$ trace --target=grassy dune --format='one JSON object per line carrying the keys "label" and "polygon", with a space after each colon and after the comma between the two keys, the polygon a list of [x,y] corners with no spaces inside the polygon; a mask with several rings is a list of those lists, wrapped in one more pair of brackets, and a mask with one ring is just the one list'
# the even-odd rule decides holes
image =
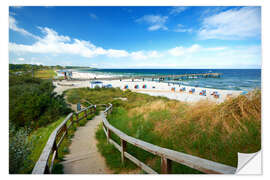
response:
{"label": "grassy dune", "polygon": [[[261,149],[261,94],[260,90],[256,90],[250,93],[246,96],[239,96],[236,98],[230,99],[218,105],[207,101],[201,101],[195,104],[189,104],[161,97],[153,97],[143,94],[135,93],[128,91],[124,92],[119,89],[100,89],[94,90],[87,88],[82,88],[67,91],[68,100],[73,101],[79,101],[84,98],[93,103],[105,103],[112,102],[114,106],[114,110],[108,118],[110,123],[127,134],[136,138],[167,148],[197,156],[207,159],[237,167],[237,152],[252,153]],[[106,138],[101,127],[100,127],[96,134],[96,136],[99,142],[98,147],[100,151],[106,159],[108,166],[118,172],[124,171],[137,168],[129,161],[124,168],[121,164],[120,154],[113,146],[106,143]],[[127,148],[128,152],[148,164],[155,170],[159,172],[160,159],[146,152],[128,144]],[[179,164],[173,163],[173,173],[199,173],[199,172]],[[116,100],[117,97],[126,97],[127,101]],[[119,144],[119,139],[113,135],[113,137]]]}
{"label": "grassy dune", "polygon": [[43,70],[39,70],[35,71],[34,75],[36,78],[47,79],[51,79],[55,76],[57,75],[54,70],[50,69],[45,69]]}

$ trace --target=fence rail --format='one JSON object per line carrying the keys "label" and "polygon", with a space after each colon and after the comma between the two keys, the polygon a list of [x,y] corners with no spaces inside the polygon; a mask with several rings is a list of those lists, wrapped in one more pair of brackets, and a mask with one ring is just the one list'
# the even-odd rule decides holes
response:
{"label": "fence rail", "polygon": [[[81,120],[85,118],[96,111],[96,105],[92,105],[88,107],[83,109],[82,110],[75,113],[70,113],[60,125],[53,131],[48,140],[47,143],[44,148],[41,155],[40,155],[39,159],[36,163],[32,172],[32,174],[44,174],[44,173],[48,174],[52,172],[54,161],[58,156],[58,150],[65,137],[68,133],[69,128],[74,124],[72,123],[77,123]],[[75,119],[74,120],[73,115],[75,115]],[[82,114],[84,115],[80,117],[81,113]]]}
{"label": "fence rail", "polygon": [[[126,149],[127,143],[131,144],[135,146],[160,157],[161,159],[161,173],[166,174],[171,173],[172,165],[172,161],[182,164],[205,173],[218,174],[234,174],[237,168],[226,165],[201,158],[187,154],[164,148],[154,145],[127,135],[110,124],[106,118],[108,114],[112,113],[112,104],[107,105],[103,104],[98,105],[92,105],[79,111],[75,113],[70,113],[60,125],[53,131],[48,140],[39,159],[35,165],[32,174],[38,174],[51,173],[53,167],[54,161],[58,156],[58,150],[61,144],[65,137],[68,133],[68,129],[73,125],[71,124],[78,122],[84,118],[87,118],[88,115],[95,112],[97,106],[101,106],[105,108],[104,113],[105,115],[102,123],[104,132],[107,138],[107,142],[113,144],[116,149],[121,152],[121,156],[122,164],[125,164],[126,159],[128,159],[134,163],[147,173],[152,174],[158,174],[156,171],[127,152]],[[111,133],[113,133],[119,137],[121,143],[119,144],[111,138]],[[80,116],[81,112],[85,114],[81,118]],[[73,116],[74,114],[76,118],[74,120]]]}
{"label": "fence rail", "polygon": [[[126,151],[126,147],[127,143],[131,144],[146,151],[158,156],[161,158],[161,173],[167,174],[171,173],[172,161],[179,163],[200,171],[205,173],[218,174],[234,174],[237,168],[226,165],[201,158],[187,154],[168,149],[157,146],[135,138],[131,137],[119,130],[113,126],[107,121],[106,116],[111,113],[112,109],[112,104],[109,105],[104,112],[105,116],[103,120],[103,129],[107,137],[107,142],[113,144],[117,150],[121,151],[121,160],[124,165],[126,158],[130,160],[137,165],[146,172],[152,174],[158,174],[154,170],[127,152]],[[110,138],[112,132],[120,138],[121,143],[120,145]]]}

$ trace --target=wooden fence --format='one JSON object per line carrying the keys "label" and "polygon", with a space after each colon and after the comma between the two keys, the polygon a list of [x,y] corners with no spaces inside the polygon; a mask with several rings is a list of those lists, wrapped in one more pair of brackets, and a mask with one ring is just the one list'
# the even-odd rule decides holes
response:
{"label": "wooden fence", "polygon": [[[102,106],[105,108],[104,112],[105,116],[103,120],[103,129],[107,137],[107,142],[113,144],[115,148],[121,152],[121,158],[123,165],[126,159],[128,159],[137,165],[143,170],[148,173],[153,174],[157,174],[157,172],[152,169],[148,166],[130,154],[126,150],[127,142],[135,146],[160,157],[161,159],[161,173],[167,174],[171,173],[172,161],[182,164],[205,173],[220,174],[235,174],[236,168],[194,156],[172,150],[160,147],[135,138],[131,137],[119,130],[113,126],[107,121],[106,116],[111,113],[113,107],[112,104],[107,105],[101,104],[99,105],[92,105],[79,111],[75,113],[70,113],[65,119],[53,132],[50,136],[44,149],[31,174],[38,174],[51,173],[55,159],[58,155],[58,150],[63,140],[68,133],[68,129],[71,127],[74,122],[78,122],[84,118],[87,118],[88,115],[95,112],[97,106]],[[119,145],[118,143],[111,139],[111,133],[113,133],[120,138],[121,144]],[[82,117],[80,117],[80,113],[84,113]],[[75,115],[76,119],[73,119],[73,115]]]}
{"label": "wooden fence", "polygon": [[[44,173],[48,174],[52,172],[53,164],[54,166],[54,161],[58,156],[58,150],[61,144],[65,137],[68,133],[69,128],[74,124],[72,123],[77,123],[81,120],[85,118],[90,114],[95,113],[96,109],[96,105],[90,105],[90,106],[79,111],[75,113],[70,113],[60,125],[53,131],[48,140],[47,143],[44,148],[41,155],[40,155],[39,159],[36,163],[32,172],[32,174],[44,174]],[[73,118],[74,114],[76,118]]]}
{"label": "wooden fence", "polygon": [[[129,136],[121,131],[117,129],[113,126],[107,121],[106,116],[111,113],[112,109],[111,103],[104,112],[105,113],[105,117],[103,120],[103,129],[107,137],[107,142],[113,144],[115,148],[121,152],[121,159],[123,164],[125,163],[125,159],[128,159],[137,165],[143,170],[148,173],[153,174],[157,174],[157,172],[152,169],[148,166],[127,152],[126,153],[126,148],[127,142],[135,146],[144,150],[160,157],[161,159],[161,173],[166,174],[171,173],[172,161],[179,163],[200,171],[204,173],[219,174],[233,174],[236,172],[236,168],[201,158],[183,153],[168,149],[157,146],[135,138]],[[121,143],[120,145],[110,138],[112,132],[120,138]]]}

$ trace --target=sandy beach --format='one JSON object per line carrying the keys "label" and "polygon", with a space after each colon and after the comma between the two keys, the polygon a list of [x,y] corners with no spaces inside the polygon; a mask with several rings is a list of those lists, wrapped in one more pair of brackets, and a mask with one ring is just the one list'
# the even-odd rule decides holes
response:
{"label": "sandy beach", "polygon": [[[132,81],[131,79],[123,80],[122,81],[118,80],[102,81],[102,85],[109,85],[109,84],[113,87],[117,88],[117,87],[123,90],[127,90],[128,89],[135,92],[141,93],[148,94],[152,96],[163,96],[168,98],[191,103],[200,101],[201,100],[208,100],[219,103],[223,102],[226,98],[230,97],[234,97],[240,95],[243,91],[227,90],[222,90],[206,88],[178,85],[170,83],[162,82],[136,80]],[[63,80],[60,82],[54,82],[55,87],[55,92],[60,93],[68,89],[75,88],[87,87],[91,87],[90,81]],[[92,73],[88,73],[72,72],[72,78],[81,79],[93,78],[95,77],[97,78],[112,77],[107,75],[101,75]],[[219,96],[218,98],[211,94],[216,91]],[[200,91],[204,90],[207,92],[203,95],[200,95]],[[188,91],[195,88],[195,92],[191,93]],[[187,89],[181,92],[179,90],[183,88]],[[137,88],[134,87],[137,85]]]}

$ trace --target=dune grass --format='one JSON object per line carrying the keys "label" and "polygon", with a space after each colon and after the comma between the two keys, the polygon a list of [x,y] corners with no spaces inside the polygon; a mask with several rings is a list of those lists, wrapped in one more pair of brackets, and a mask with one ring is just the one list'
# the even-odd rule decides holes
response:
{"label": "dune grass", "polygon": [[[108,119],[112,125],[129,135],[153,144],[218,162],[236,167],[237,165],[237,152],[248,153],[252,153],[261,149],[261,94],[260,90],[256,90],[248,94],[229,99],[219,105],[208,101],[201,101],[195,104],[189,104],[182,102],[161,97],[154,97],[129,91],[122,91],[119,89],[97,89],[81,88],[67,91],[68,100],[75,101],[79,101],[84,98],[93,103],[106,103],[111,102],[114,106],[113,113],[109,115]],[[101,126],[95,135],[99,142],[98,148],[106,160],[107,165],[117,173],[128,170],[138,168],[129,161],[124,167],[121,165],[120,154],[112,145],[107,144],[105,135]],[[142,161],[149,165],[158,172],[160,172],[160,159],[140,149],[128,144],[127,151]],[[172,173],[201,173],[195,170],[173,162]],[[115,100],[116,97],[124,97],[128,99],[127,101]],[[112,138],[119,143],[119,140],[113,133]]]}
{"label": "dune grass", "polygon": [[38,70],[34,72],[34,76],[37,78],[46,79],[51,79],[55,76],[57,75],[53,69],[45,69],[41,70]]}
{"label": "dune grass", "polygon": [[[30,167],[29,165],[28,171],[25,173],[31,173],[33,168],[35,164],[39,158],[46,144],[48,139],[51,134],[65,118],[66,117],[61,117],[60,119],[50,124],[45,127],[39,128],[31,133],[29,137],[29,139],[31,142],[33,147],[30,156],[33,163]],[[62,174],[63,172],[63,168],[60,162],[63,161],[64,155],[70,152],[68,148],[71,142],[72,137],[73,137],[75,132],[77,129],[77,127],[83,126],[97,114],[92,114],[87,117],[87,119],[83,119],[77,123],[73,124],[68,131],[68,135],[63,141],[59,149],[58,150],[58,159],[55,160],[55,164],[53,169],[53,173],[58,174]],[[85,115],[82,113],[78,116],[81,117]],[[75,114],[72,119],[76,119]]]}
{"label": "dune grass", "polygon": [[28,166],[28,173],[32,173],[31,172],[35,164],[39,158],[46,144],[48,139],[51,134],[59,124],[63,121],[65,117],[62,117],[58,120],[44,127],[39,128],[31,133],[29,137],[30,142],[32,143],[32,147],[31,154],[30,156],[33,163],[29,168]]}

